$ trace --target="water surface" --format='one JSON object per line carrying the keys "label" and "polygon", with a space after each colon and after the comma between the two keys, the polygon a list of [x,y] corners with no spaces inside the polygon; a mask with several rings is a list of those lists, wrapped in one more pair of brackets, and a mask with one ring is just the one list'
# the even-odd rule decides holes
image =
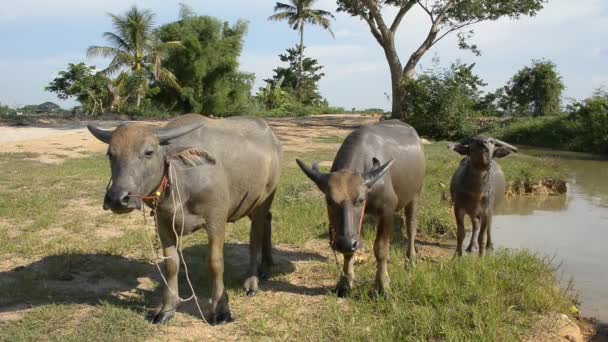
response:
{"label": "water surface", "polygon": [[583,315],[597,318],[604,322],[608,322],[608,161],[582,154],[531,149],[523,149],[523,153],[552,158],[556,158],[569,174],[568,194],[560,196],[536,196],[518,197],[507,200],[498,209],[494,219],[493,237],[496,246],[510,248],[525,248],[543,255],[555,257],[554,262],[561,263],[564,283],[574,277],[574,285],[582,301]]}

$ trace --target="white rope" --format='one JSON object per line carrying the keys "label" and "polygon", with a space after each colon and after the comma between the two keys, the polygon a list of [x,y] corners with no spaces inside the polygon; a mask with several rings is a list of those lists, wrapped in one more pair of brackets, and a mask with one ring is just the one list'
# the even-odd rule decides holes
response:
{"label": "white rope", "polygon": [[193,295],[187,300],[194,299],[196,305],[200,315],[203,321],[208,324],[204,316],[197,297],[193,286],[191,281],[189,275],[188,267],[183,254],[183,246],[182,242],[184,230],[185,222],[185,216],[181,194],[179,189],[179,185],[177,181],[177,175],[175,170],[171,163],[169,165],[170,183],[174,183],[171,180],[173,174],[175,182],[175,188],[177,192],[182,218],[181,230],[179,239],[176,230],[175,225],[176,211],[174,193],[173,191],[174,187],[172,186],[170,187],[171,191],[171,195],[174,207],[173,217],[172,228],[177,240],[177,247],[182,263],[183,264],[187,282]]}
{"label": "white rope", "polygon": [[[179,254],[178,256],[184,266],[184,270],[186,275],[186,279],[192,293],[190,297],[186,298],[182,298],[170,287],[159,263],[159,260],[171,259],[173,257],[160,256],[152,240],[151,234],[146,228],[145,209],[142,209],[144,220],[144,229],[148,238],[149,244],[155,258],[154,263],[160,274],[165,286],[171,293],[175,297],[181,302],[186,302],[194,299],[197,308],[202,319],[205,323],[209,324],[205,318],[191,281],[189,275],[188,267],[184,258],[182,242],[185,223],[185,215],[181,195],[177,181],[177,176],[171,163],[169,163],[169,173],[170,183],[175,185],[175,187],[180,205],[182,220],[182,225],[180,234],[178,235],[176,230],[175,223],[177,211],[173,185],[170,187],[171,191],[171,197],[173,204],[172,228],[176,239],[176,247]],[[154,215],[155,229],[158,237],[158,220],[156,215]]]}

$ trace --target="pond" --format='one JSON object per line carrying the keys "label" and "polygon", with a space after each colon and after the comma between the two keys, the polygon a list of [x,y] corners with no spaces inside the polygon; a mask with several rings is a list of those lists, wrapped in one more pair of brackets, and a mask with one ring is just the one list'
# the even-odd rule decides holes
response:
{"label": "pond", "polygon": [[554,257],[554,263],[561,265],[562,281],[566,284],[570,279],[574,278],[574,286],[582,301],[582,314],[588,317],[594,317],[604,322],[608,322],[608,160],[603,160],[589,155],[524,148],[521,153],[551,158],[556,158],[569,174],[568,193],[562,196],[539,196],[517,197],[506,200],[496,212],[494,220],[493,237],[496,246],[507,248],[525,248],[542,255]]}

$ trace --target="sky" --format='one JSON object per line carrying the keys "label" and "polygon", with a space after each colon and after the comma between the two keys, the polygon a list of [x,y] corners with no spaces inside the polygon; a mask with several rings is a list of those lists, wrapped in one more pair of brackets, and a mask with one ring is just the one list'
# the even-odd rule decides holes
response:
{"label": "sky", "polygon": [[[44,87],[69,63],[84,62],[102,69],[107,65],[107,60],[86,58],[86,48],[91,45],[105,45],[101,34],[112,29],[108,13],[122,14],[133,5],[156,12],[155,22],[158,26],[178,19],[179,3],[186,3],[198,14],[210,15],[232,23],[242,18],[250,24],[240,61],[240,70],[256,74],[255,91],[279,64],[278,55],[296,44],[299,38],[297,32],[290,29],[285,22],[273,22],[266,20],[272,13],[274,1],[264,0],[207,0],[203,1],[137,0],[133,1],[115,0],[94,1],[72,0],[1,0],[0,5],[0,103],[15,107],[51,101],[58,103],[67,108],[75,105],[75,101],[59,101],[53,93],[44,92]],[[473,40],[483,52],[479,57],[467,51],[459,50],[454,36],[444,39],[425,55],[419,66],[420,70],[431,67],[433,58],[438,58],[440,66],[447,67],[453,62],[476,63],[475,72],[487,83],[486,90],[491,91],[504,85],[514,73],[534,60],[544,58],[555,62],[566,86],[564,97],[580,99],[590,95],[593,89],[608,84],[608,0],[549,0],[544,9],[532,18],[525,17],[516,21],[505,19],[477,24]],[[390,76],[384,53],[371,35],[365,22],[343,13],[337,13],[333,24],[334,38],[327,32],[315,27],[306,26],[305,41],[308,56],[318,59],[326,75],[319,84],[322,95],[333,105],[348,108],[389,108]],[[429,18],[417,7],[406,16],[396,36],[397,49],[403,64],[424,38],[429,28]],[[336,5],[334,0],[318,0],[315,7],[335,12]],[[384,14],[390,18],[394,12],[387,10]]]}

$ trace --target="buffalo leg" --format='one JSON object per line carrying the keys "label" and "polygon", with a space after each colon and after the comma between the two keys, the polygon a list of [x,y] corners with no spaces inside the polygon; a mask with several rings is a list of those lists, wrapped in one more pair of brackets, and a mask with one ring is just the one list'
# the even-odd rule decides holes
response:
{"label": "buffalo leg", "polygon": [[375,277],[375,287],[379,294],[383,294],[387,295],[390,291],[390,279],[388,273],[388,261],[390,238],[392,233],[393,223],[393,215],[394,211],[386,213],[380,217],[376,239],[374,245],[374,252],[377,263],[377,269]]}
{"label": "buffalo leg", "polygon": [[152,317],[151,320],[153,324],[166,324],[175,314],[176,309],[180,301],[178,297],[178,273],[180,265],[180,261],[177,248],[176,238],[174,234],[164,227],[159,227],[159,235],[163,249],[164,261],[164,275],[167,282],[163,289],[162,298],[162,302],[156,312]]}
{"label": "buffalo leg", "polygon": [[478,238],[479,252],[479,256],[484,256],[486,248],[486,241],[485,243],[486,235],[488,230],[489,216],[485,215],[481,217],[481,226]]}
{"label": "buffalo leg", "polygon": [[264,217],[264,229],[262,247],[262,263],[260,273],[262,278],[266,278],[269,274],[270,268],[274,263],[272,255],[272,214],[270,211],[271,206],[274,198],[275,192],[273,192],[264,203],[265,216]]}
{"label": "buffalo leg", "polygon": [[487,219],[487,240],[486,247],[488,251],[493,251],[494,247],[493,248],[493,243],[491,235],[492,229],[492,215],[490,214]]}
{"label": "buffalo leg", "polygon": [[460,257],[461,256],[463,255],[463,244],[465,237],[465,228],[464,223],[465,211],[455,207],[455,215],[457,227],[457,240],[456,255]]}
{"label": "buffalo leg", "polygon": [[406,219],[406,223],[408,238],[408,243],[406,253],[407,262],[406,266],[413,266],[415,262],[415,257],[416,253],[415,246],[415,242],[417,231],[416,209],[417,205],[418,198],[416,196],[412,201],[405,209]]}
{"label": "buffalo leg", "polygon": [[247,295],[251,296],[255,295],[258,290],[258,285],[259,281],[258,277],[259,265],[259,259],[263,244],[265,225],[266,217],[265,213],[258,209],[251,216],[250,245],[249,247],[250,251],[249,268],[248,275],[244,283],[244,289]]}
{"label": "buffalo leg", "polygon": [[466,251],[470,253],[474,250],[478,248],[477,240],[477,236],[476,236],[479,230],[480,224],[480,218],[478,217],[473,217],[471,218],[472,228],[472,233],[469,245],[466,250]]}
{"label": "buffalo leg", "polygon": [[343,274],[341,276],[336,287],[336,292],[339,297],[346,297],[350,292],[354,286],[354,279],[355,275],[354,270],[354,253],[352,254],[344,254]]}
{"label": "buffalo leg", "polygon": [[214,325],[226,323],[231,321],[231,315],[229,307],[228,296],[225,290],[223,278],[224,268],[224,262],[223,251],[225,235],[224,237],[225,229],[222,224],[221,229],[209,232],[209,251],[208,266],[212,281],[211,314],[210,324]]}

